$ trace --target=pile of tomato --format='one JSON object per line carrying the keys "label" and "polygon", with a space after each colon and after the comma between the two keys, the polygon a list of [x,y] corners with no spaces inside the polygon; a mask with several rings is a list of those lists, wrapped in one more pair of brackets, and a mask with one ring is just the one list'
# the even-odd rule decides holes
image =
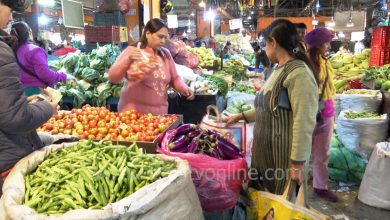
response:
{"label": "pile of tomato", "polygon": [[38,131],[49,132],[52,134],[67,134],[77,136],[81,139],[107,140],[130,141],[153,141],[167,128],[177,119],[177,115],[158,115],[146,114],[142,115],[134,110],[127,111],[122,113],[112,112],[103,107],[91,107],[90,105],[86,105],[79,109],[73,109],[67,112],[61,112],[53,117],[39,128]]}

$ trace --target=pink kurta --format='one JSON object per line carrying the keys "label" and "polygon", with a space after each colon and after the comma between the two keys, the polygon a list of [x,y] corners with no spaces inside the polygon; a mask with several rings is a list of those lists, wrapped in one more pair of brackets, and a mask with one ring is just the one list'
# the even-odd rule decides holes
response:
{"label": "pink kurta", "polygon": [[[136,110],[142,114],[148,113],[157,114],[168,114],[168,103],[167,88],[172,87],[180,93],[185,93],[188,89],[188,87],[180,78],[177,73],[174,62],[170,53],[167,49],[163,48],[162,49],[165,55],[165,61],[158,55],[159,62],[161,63],[160,67],[151,74],[147,74],[144,78],[138,81],[130,81],[126,80],[125,84],[121,91],[120,99],[118,105],[118,111],[123,112],[132,109]],[[129,46],[124,50],[110,69],[108,73],[110,82],[115,83],[119,83],[123,78],[127,79],[127,71],[131,64],[129,57],[129,54],[131,50],[135,49],[135,47]],[[143,51],[150,54],[154,53],[152,48],[147,47]]]}

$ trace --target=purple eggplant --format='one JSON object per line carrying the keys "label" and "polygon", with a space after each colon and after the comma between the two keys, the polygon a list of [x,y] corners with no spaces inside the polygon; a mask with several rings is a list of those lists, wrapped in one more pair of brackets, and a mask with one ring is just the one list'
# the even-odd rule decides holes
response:
{"label": "purple eggplant", "polygon": [[222,151],[225,158],[230,159],[236,159],[242,157],[242,156],[239,149],[236,146],[225,139],[221,137],[220,137],[218,138],[217,139],[217,146],[219,147],[220,151]]}
{"label": "purple eggplant", "polygon": [[188,137],[186,135],[182,135],[180,136],[172,142],[171,143],[170,142],[168,146],[171,151],[177,151],[182,148],[186,148],[189,141]]}
{"label": "purple eggplant", "polygon": [[221,149],[219,144],[217,144],[215,150],[217,151],[220,158],[220,159],[224,160],[228,159],[224,154],[222,150]]}
{"label": "purple eggplant", "polygon": [[223,136],[218,132],[218,131],[210,129],[208,129],[207,132],[207,134],[216,138],[221,137]]}
{"label": "purple eggplant", "polygon": [[197,150],[199,146],[199,138],[195,137],[195,139],[194,137],[188,147],[188,153],[195,153]]}
{"label": "purple eggplant", "polygon": [[176,129],[177,135],[180,135],[187,134],[192,131],[196,128],[197,128],[197,125],[191,124],[184,124],[182,125]]}
{"label": "purple eggplant", "polygon": [[200,135],[201,135],[201,130],[200,129],[196,129],[192,131],[187,134],[187,136],[191,139],[192,139]]}
{"label": "purple eggplant", "polygon": [[217,149],[215,149],[211,152],[211,156],[217,159],[221,159],[220,155],[218,154]]}

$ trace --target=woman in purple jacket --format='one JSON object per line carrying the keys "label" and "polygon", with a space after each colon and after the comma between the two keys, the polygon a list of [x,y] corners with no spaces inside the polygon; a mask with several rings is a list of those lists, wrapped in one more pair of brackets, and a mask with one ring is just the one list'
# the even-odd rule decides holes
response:
{"label": "woman in purple jacket", "polygon": [[55,83],[64,81],[69,80],[74,80],[75,78],[68,74],[51,70],[48,65],[48,57],[44,49],[39,47],[35,45],[30,41],[31,37],[31,30],[27,23],[21,22],[17,22],[12,25],[11,33],[10,34],[14,36],[18,39],[18,43],[15,51],[22,84],[23,84],[25,91],[25,95],[29,96],[40,93],[40,88],[45,88],[49,86],[53,86]]}

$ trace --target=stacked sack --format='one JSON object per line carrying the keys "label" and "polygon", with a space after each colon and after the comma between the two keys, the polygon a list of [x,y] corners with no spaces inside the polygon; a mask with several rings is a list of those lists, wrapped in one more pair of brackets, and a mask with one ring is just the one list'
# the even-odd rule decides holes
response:
{"label": "stacked sack", "polygon": [[387,136],[388,128],[388,118],[386,114],[382,115],[378,114],[380,106],[382,102],[382,95],[380,91],[359,89],[357,90],[350,90],[343,93],[340,97],[340,103],[341,111],[337,121],[337,134],[343,145],[352,151],[362,156],[367,161],[373,149],[376,144],[385,140]]}

